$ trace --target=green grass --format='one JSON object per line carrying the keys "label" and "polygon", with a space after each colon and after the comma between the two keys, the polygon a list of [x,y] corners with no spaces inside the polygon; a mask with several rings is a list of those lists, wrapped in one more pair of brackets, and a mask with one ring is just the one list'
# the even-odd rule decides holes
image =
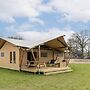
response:
{"label": "green grass", "polygon": [[71,65],[70,65],[74,71],[70,73],[58,74],[46,76],[40,75],[34,75],[29,73],[23,72],[19,72],[5,69],[1,69],[0,67],[0,90],[90,90],[90,65],[88,64],[89,65],[85,64],[83,64],[79,65],[81,64],[75,65],[77,64],[73,64]]}

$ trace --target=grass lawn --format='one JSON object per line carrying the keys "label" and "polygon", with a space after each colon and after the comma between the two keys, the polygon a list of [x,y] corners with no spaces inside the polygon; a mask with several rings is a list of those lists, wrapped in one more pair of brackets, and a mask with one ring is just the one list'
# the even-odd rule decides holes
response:
{"label": "grass lawn", "polygon": [[74,71],[70,73],[58,74],[48,76],[38,75],[34,75],[29,73],[23,72],[19,72],[10,70],[2,69],[0,67],[0,90],[90,90],[90,65],[88,64],[74,64],[70,65]]}

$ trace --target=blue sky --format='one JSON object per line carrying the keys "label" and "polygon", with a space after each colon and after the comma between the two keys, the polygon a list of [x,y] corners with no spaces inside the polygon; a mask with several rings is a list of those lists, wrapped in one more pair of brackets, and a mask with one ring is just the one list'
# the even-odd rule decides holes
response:
{"label": "blue sky", "polygon": [[32,38],[33,36],[37,38],[41,38],[39,37],[44,36],[48,37],[51,36],[55,36],[65,34],[67,38],[68,37],[73,33],[75,32],[79,32],[80,30],[87,29],[89,30],[90,26],[90,4],[89,6],[90,0],[4,0],[0,0],[0,36],[1,36],[5,37],[15,35],[19,35],[27,39],[28,38]]}

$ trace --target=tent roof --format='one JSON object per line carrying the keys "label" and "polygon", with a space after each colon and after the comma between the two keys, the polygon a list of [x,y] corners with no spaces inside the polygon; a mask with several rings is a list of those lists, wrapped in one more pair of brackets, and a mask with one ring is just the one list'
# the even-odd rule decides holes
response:
{"label": "tent roof", "polygon": [[[0,44],[3,44],[1,45],[0,46],[1,47],[5,42],[6,41],[15,45],[16,46],[29,48],[33,48],[39,45],[42,45],[43,44],[52,48],[57,48],[58,50],[62,48],[68,47],[68,46],[65,41],[63,36],[58,36],[60,37],[55,37],[47,39],[35,41],[33,40],[27,40],[29,41],[25,40],[21,40],[6,38],[0,38]],[[1,43],[1,42],[2,42],[3,43]]]}

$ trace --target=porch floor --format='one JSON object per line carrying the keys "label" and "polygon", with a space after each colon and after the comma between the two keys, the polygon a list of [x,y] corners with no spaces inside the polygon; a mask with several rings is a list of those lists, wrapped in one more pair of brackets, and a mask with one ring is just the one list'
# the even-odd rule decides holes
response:
{"label": "porch floor", "polygon": [[35,67],[22,67],[22,69],[20,70],[25,71],[34,73],[39,72],[41,72],[45,75],[47,75],[59,73],[71,72],[72,71],[70,67],[65,67],[61,68],[57,67],[42,67],[39,69]]}

